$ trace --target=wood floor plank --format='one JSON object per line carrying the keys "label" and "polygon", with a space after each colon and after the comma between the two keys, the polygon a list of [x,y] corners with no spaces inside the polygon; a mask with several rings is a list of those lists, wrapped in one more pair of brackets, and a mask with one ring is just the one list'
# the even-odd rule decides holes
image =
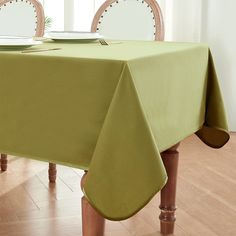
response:
{"label": "wood floor plank", "polygon": [[[178,227],[180,223],[181,226],[179,226],[184,228],[182,229],[186,232],[188,232],[188,235],[192,235],[207,236],[216,236],[219,234],[214,233],[208,226],[200,221],[195,217],[192,216],[185,211],[180,208],[178,208],[177,213],[177,220],[176,224]],[[186,222],[185,223],[183,226],[182,222]]]}
{"label": "wood floor plank", "polygon": [[32,236],[78,236],[76,235],[80,236],[81,234],[81,218],[79,217],[70,217],[68,218],[61,219],[41,220],[35,220],[16,222],[15,223],[1,224],[0,231],[0,235],[3,236],[27,236],[25,235]]}

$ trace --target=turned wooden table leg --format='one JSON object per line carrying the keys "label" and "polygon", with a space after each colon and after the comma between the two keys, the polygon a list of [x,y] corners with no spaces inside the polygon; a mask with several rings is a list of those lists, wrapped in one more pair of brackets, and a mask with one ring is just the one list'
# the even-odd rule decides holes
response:
{"label": "turned wooden table leg", "polygon": [[168,177],[168,179],[167,183],[161,191],[161,202],[159,208],[161,209],[161,213],[159,217],[160,220],[161,232],[163,235],[173,234],[174,230],[174,224],[176,219],[175,214],[176,207],[175,204],[176,194],[177,174],[178,164],[179,154],[177,150],[179,143],[171,148],[161,153],[162,159],[166,169]]}
{"label": "turned wooden table leg", "polygon": [[8,162],[7,158],[7,154],[1,154],[1,162],[0,160],[1,166],[1,171],[6,171],[7,169],[7,162]]}
{"label": "turned wooden table leg", "polygon": [[55,183],[56,181],[56,177],[57,173],[56,164],[52,163],[49,163],[49,167],[48,171],[49,181],[51,183]]}
{"label": "turned wooden table leg", "polygon": [[[82,212],[82,235],[85,236],[103,236],[104,234],[105,219],[91,206],[87,199],[83,196],[81,200]],[[81,189],[82,189],[86,180],[86,173],[85,173],[81,180]]]}

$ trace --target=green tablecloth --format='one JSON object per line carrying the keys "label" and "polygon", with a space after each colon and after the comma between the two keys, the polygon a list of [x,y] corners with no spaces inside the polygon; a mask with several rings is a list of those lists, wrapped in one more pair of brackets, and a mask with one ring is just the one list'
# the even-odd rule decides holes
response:
{"label": "green tablecloth", "polygon": [[84,191],[90,202],[101,214],[110,219],[119,220],[131,216],[146,204],[164,185],[167,179],[166,172],[160,157],[160,153],[188,136],[196,132],[201,139],[210,146],[218,148],[225,144],[229,138],[225,116],[224,108],[212,60],[207,45],[190,43],[146,42],[114,42],[107,46],[103,46],[98,43],[87,44],[45,43],[39,48],[61,47],[62,50],[24,54],[20,52],[0,52],[0,152],[63,164],[84,169],[89,169]]}

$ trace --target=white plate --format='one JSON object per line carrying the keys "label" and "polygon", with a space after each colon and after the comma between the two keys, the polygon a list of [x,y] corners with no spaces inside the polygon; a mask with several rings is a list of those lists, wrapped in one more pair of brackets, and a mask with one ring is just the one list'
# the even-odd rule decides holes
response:
{"label": "white plate", "polygon": [[13,50],[22,49],[37,45],[41,44],[43,42],[38,41],[34,41],[33,38],[29,37],[24,37],[6,36],[0,36],[0,50]]}
{"label": "white plate", "polygon": [[71,31],[51,31],[49,32],[48,32],[46,37],[50,39],[57,40],[64,40],[81,41],[93,41],[104,37],[98,34],[100,33],[87,32]]}

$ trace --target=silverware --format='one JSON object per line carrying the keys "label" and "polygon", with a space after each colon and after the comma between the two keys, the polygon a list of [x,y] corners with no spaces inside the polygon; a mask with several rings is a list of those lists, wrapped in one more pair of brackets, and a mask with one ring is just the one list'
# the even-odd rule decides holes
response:
{"label": "silverware", "polygon": [[103,39],[99,39],[100,44],[103,45],[110,45]]}
{"label": "silverware", "polygon": [[40,52],[51,51],[55,50],[59,50],[62,48],[50,48],[48,49],[39,49],[25,50],[20,52],[23,53],[27,53]]}

